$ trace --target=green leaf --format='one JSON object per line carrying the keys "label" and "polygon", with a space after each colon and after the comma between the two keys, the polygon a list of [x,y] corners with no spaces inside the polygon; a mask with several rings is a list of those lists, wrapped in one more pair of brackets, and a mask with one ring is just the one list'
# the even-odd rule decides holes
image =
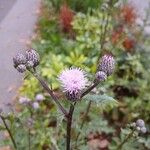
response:
{"label": "green leaf", "polygon": [[101,95],[92,94],[88,94],[82,98],[88,101],[90,101],[96,103],[96,105],[101,107],[102,110],[110,108],[114,108],[112,107],[117,106],[118,102],[113,98],[105,94]]}

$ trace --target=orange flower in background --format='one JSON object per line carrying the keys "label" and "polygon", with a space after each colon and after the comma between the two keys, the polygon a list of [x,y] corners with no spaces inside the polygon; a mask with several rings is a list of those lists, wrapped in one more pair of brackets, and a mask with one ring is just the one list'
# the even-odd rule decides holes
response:
{"label": "orange flower in background", "polygon": [[64,4],[60,9],[60,23],[62,28],[64,32],[70,32],[72,30],[72,26],[71,23],[73,20],[74,15],[73,11],[69,8],[67,4]]}
{"label": "orange flower in background", "polygon": [[131,5],[128,4],[124,5],[121,9],[121,15],[122,19],[126,22],[124,23],[131,24],[135,23],[135,21],[137,17],[136,11],[134,7]]}
{"label": "orange flower in background", "polygon": [[123,42],[124,43],[122,43],[125,49],[129,52],[132,50],[130,49],[133,49],[135,45],[135,40],[130,38],[126,38]]}

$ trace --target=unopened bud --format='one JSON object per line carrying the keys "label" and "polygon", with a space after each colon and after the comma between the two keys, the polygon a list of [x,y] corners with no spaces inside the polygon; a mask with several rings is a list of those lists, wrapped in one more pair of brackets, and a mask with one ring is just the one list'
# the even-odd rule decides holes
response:
{"label": "unopened bud", "polygon": [[142,119],[138,119],[136,122],[136,125],[139,127],[144,127],[145,125],[144,121]]}
{"label": "unopened bud", "polygon": [[35,68],[39,63],[40,58],[38,53],[33,49],[30,49],[26,51],[26,57],[27,61],[32,61]]}
{"label": "unopened bud", "polygon": [[137,131],[140,131],[142,129],[140,127],[136,127]]}
{"label": "unopened bud", "polygon": [[34,64],[32,61],[27,61],[26,66],[28,69],[33,68]]}
{"label": "unopened bud", "polygon": [[106,73],[102,71],[98,71],[96,74],[96,79],[99,81],[104,81],[108,78],[107,77]]}
{"label": "unopened bud", "polygon": [[131,125],[132,127],[136,127],[136,123],[134,121]]}
{"label": "unopened bud", "polygon": [[37,102],[33,102],[32,106],[34,110],[35,108],[35,110],[39,109],[39,103]]}
{"label": "unopened bud", "polygon": [[18,70],[18,72],[22,73],[26,71],[26,66],[22,64],[21,64],[19,65],[18,65],[16,69]]}
{"label": "unopened bud", "polygon": [[22,64],[26,64],[27,61],[25,55],[21,54],[23,53],[18,53],[14,58],[13,56],[13,61],[15,69],[18,65]]}
{"label": "unopened bud", "polygon": [[44,94],[37,94],[35,98],[36,101],[40,101],[39,102],[44,100],[45,99],[43,95]]}
{"label": "unopened bud", "polygon": [[142,127],[141,129],[141,133],[146,133],[147,131],[146,127]]}
{"label": "unopened bud", "polygon": [[25,97],[20,97],[19,102],[21,104],[25,104],[25,105],[29,103],[31,100]]}
{"label": "unopened bud", "polygon": [[99,70],[105,72],[108,76],[112,74],[114,72],[115,66],[115,60],[113,56],[109,54],[104,54],[106,55],[102,56],[99,66]]}
{"label": "unopened bud", "polygon": [[78,92],[71,92],[73,93],[67,92],[66,95],[67,99],[71,101],[75,101],[79,100],[80,96],[80,93]]}

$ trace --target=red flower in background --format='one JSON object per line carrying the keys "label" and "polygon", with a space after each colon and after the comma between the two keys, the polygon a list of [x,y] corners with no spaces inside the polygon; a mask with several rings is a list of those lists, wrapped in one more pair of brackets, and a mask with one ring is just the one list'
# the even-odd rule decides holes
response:
{"label": "red flower in background", "polygon": [[135,11],[135,8],[131,5],[128,4],[124,5],[121,9],[121,15],[123,19],[125,22],[125,23],[129,24],[133,24],[135,21],[137,17],[137,15]]}
{"label": "red flower in background", "polygon": [[111,36],[111,40],[113,44],[117,43],[121,37],[121,36],[123,32],[123,26],[121,25],[119,26],[117,26],[114,31],[113,31]]}
{"label": "red flower in background", "polygon": [[66,5],[68,4],[64,4],[60,9],[60,23],[62,28],[64,32],[70,32],[72,30],[72,26],[71,23],[73,20],[74,14],[72,10]]}
{"label": "red flower in background", "polygon": [[126,38],[123,42],[124,43],[122,43],[125,49],[130,52],[132,48],[133,49],[135,45],[135,40],[130,38]]}

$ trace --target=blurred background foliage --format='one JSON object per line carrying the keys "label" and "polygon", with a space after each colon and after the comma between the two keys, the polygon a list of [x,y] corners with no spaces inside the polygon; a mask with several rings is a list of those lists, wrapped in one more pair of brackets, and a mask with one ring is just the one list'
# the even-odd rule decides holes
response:
{"label": "blurred background foliage", "polygon": [[[49,83],[55,91],[59,93],[57,77],[61,70],[67,67],[74,66],[80,67],[91,74],[91,75],[95,73],[97,67],[96,65],[101,55],[109,51],[115,56],[116,62],[116,70],[113,76],[109,77],[109,79],[96,90],[102,93],[110,93],[118,102],[118,107],[102,112],[96,104],[92,104],[92,106],[83,129],[81,132],[80,142],[82,143],[78,149],[87,150],[87,142],[90,146],[90,141],[97,139],[106,143],[105,146],[100,145],[99,147],[104,150],[108,149],[108,144],[110,149],[116,149],[116,143],[120,141],[124,133],[125,132],[119,130],[120,127],[124,127],[127,123],[132,122],[138,118],[141,118],[146,121],[148,131],[142,140],[132,141],[132,140],[123,148],[126,150],[132,150],[136,149],[143,150],[150,149],[150,138],[149,134],[150,120],[150,69],[149,65],[150,59],[150,35],[147,34],[144,29],[147,24],[147,19],[141,19],[142,24],[137,22],[139,18],[138,14],[130,4],[126,3],[124,5],[120,5],[117,0],[108,1],[98,0],[66,0],[65,2],[62,0],[43,0],[38,24],[36,30],[36,35],[33,40],[32,47],[36,49],[40,53],[41,59],[41,63],[38,70]],[[45,120],[45,123],[41,125],[37,123],[37,136],[34,144],[40,147],[47,146],[47,138],[51,138],[52,145],[51,146],[61,150],[63,149],[64,143],[63,137],[64,135],[64,129],[53,124],[49,130],[52,131],[46,131],[49,123],[47,119],[38,117],[42,114],[46,113],[45,117],[51,118],[53,123],[55,122],[60,123],[57,119],[56,109],[47,102],[46,105],[42,104],[42,109],[35,120],[39,123],[38,119]],[[36,80],[32,76],[27,76],[20,90],[20,95],[25,95],[32,99],[33,99],[37,93],[43,92]],[[77,106],[78,112],[73,117],[82,119],[86,106],[84,102]],[[79,131],[80,124],[77,118],[76,122],[79,125],[73,129]],[[53,128],[58,127],[58,133],[53,133]],[[74,130],[73,132],[73,139],[76,134]],[[36,143],[40,139],[42,143]],[[45,126],[42,129],[40,132],[41,126]],[[45,134],[49,132],[49,136]],[[58,140],[57,134],[60,136]],[[51,136],[55,134],[54,138]]]}

